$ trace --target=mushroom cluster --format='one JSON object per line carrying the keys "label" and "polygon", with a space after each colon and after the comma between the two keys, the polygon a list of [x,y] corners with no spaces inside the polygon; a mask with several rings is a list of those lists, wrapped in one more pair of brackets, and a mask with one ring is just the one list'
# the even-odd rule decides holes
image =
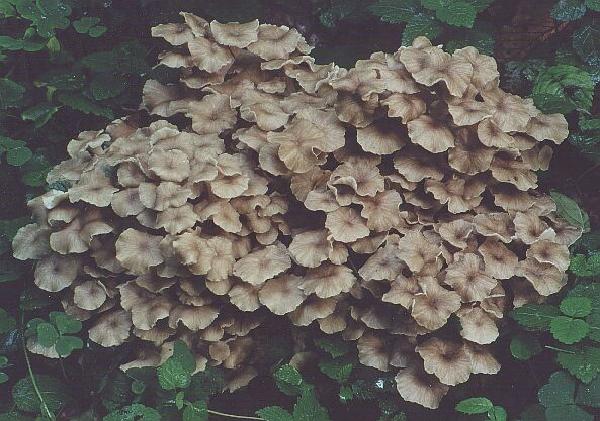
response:
{"label": "mushroom cluster", "polygon": [[[49,185],[70,186],[64,191],[53,189],[29,202],[36,222],[21,228],[13,243],[16,258],[36,260],[35,283],[43,291],[60,292],[65,311],[82,320],[90,320],[89,339],[107,347],[137,340],[140,356],[121,368],[160,364],[169,354],[176,339],[184,340],[197,356],[198,371],[211,364],[227,368],[230,391],[244,385],[256,374],[254,329],[269,317],[286,317],[295,330],[313,324],[326,334],[339,334],[356,345],[360,363],[396,375],[398,393],[406,400],[435,409],[450,387],[467,381],[472,374],[496,374],[500,367],[490,348],[506,310],[541,300],[565,286],[570,246],[582,233],[560,218],[550,197],[537,192],[536,170],[547,170],[552,152],[549,142],[560,144],[568,135],[566,119],[560,114],[544,115],[530,101],[500,90],[496,61],[467,46],[450,54],[422,37],[392,54],[377,52],[350,70],[316,63],[303,36],[296,29],[253,22],[222,24],[182,12],[184,22],[156,26],[151,32],[173,46],[160,55],[160,64],[180,70],[180,83],[167,86],[150,79],[143,90],[144,109],[161,119],[142,129],[121,118],[99,132],[85,132],[68,144],[69,158],[48,174]],[[32,351],[55,357],[56,351],[31,343]],[[164,119],[185,116],[188,126],[180,128]]]}

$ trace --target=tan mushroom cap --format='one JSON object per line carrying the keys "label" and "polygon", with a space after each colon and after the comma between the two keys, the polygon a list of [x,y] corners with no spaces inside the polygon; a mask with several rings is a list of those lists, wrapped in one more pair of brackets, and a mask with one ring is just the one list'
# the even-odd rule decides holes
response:
{"label": "tan mushroom cap", "polygon": [[482,145],[473,132],[465,127],[456,131],[456,146],[448,151],[448,164],[454,169],[464,174],[473,175],[484,172],[490,169],[495,153],[494,149]]}
{"label": "tan mushroom cap", "polygon": [[474,307],[470,308],[464,308],[458,311],[457,314],[462,328],[460,332],[461,336],[465,339],[480,344],[489,344],[493,342],[498,338],[499,334],[498,328],[493,317],[489,315],[486,311],[479,307]]}
{"label": "tan mushroom cap", "polygon": [[438,153],[443,152],[454,146],[455,143],[454,136],[451,131],[440,122],[435,120],[431,117],[426,115],[422,115],[407,123],[408,131],[408,135],[413,143],[415,143],[432,153]]}
{"label": "tan mushroom cap", "polygon": [[496,280],[484,272],[482,258],[473,253],[467,253],[459,260],[455,261],[448,265],[444,282],[449,285],[460,295],[463,302],[481,301],[488,297],[493,289],[497,284]]}
{"label": "tan mushroom cap", "polygon": [[237,283],[227,292],[231,303],[241,310],[247,312],[251,312],[257,310],[260,306],[258,295],[258,289],[252,285],[245,283]]}
{"label": "tan mushroom cap", "polygon": [[312,268],[318,267],[321,263],[329,258],[329,254],[332,249],[332,245],[328,238],[328,232],[325,230],[313,230],[297,234],[293,236],[292,241],[288,247],[290,255],[295,262],[303,267]]}
{"label": "tan mushroom cap", "polygon": [[449,390],[448,386],[441,383],[435,376],[427,374],[418,364],[411,364],[406,368],[399,371],[395,378],[396,386],[399,393],[402,398],[407,401],[416,403],[430,409],[437,409],[441,400]]}
{"label": "tan mushroom cap", "polygon": [[58,254],[53,254],[44,257],[37,262],[34,273],[34,282],[40,289],[51,292],[58,292],[70,286],[77,277],[81,264],[79,260],[76,256],[70,255],[62,256]]}
{"label": "tan mushroom cap", "polygon": [[255,285],[260,285],[291,267],[291,260],[287,250],[282,244],[279,243],[274,245],[270,245],[252,252],[235,262],[233,269],[233,274],[239,277],[245,282]]}
{"label": "tan mushroom cap", "polygon": [[215,73],[219,71],[223,68],[232,64],[234,59],[230,51],[226,48],[205,38],[200,37],[188,41],[187,45],[194,64],[201,70],[211,73]]}
{"label": "tan mushroom cap", "polygon": [[73,300],[76,305],[82,309],[90,311],[98,309],[107,300],[107,295],[105,287],[99,281],[86,281],[79,285],[73,289]]}
{"label": "tan mushroom cap", "polygon": [[140,275],[145,273],[152,267],[156,267],[165,260],[159,246],[163,237],[152,235],[130,228],[120,234],[115,244],[116,250],[116,257],[122,266],[130,271],[130,273]]}
{"label": "tan mushroom cap", "polygon": [[486,237],[496,238],[505,243],[510,243],[515,234],[515,230],[512,218],[508,213],[496,212],[479,214],[474,217],[474,221],[475,227],[478,233]]}
{"label": "tan mushroom cap", "polygon": [[569,267],[570,262],[569,255],[569,251],[568,246],[547,240],[541,240],[535,242],[527,249],[526,254],[527,258],[532,258],[543,263],[550,263],[561,271],[565,272]]}
{"label": "tan mushroom cap", "polygon": [[415,299],[416,294],[420,292],[420,288],[417,279],[413,277],[407,278],[400,274],[396,278],[391,284],[389,291],[382,295],[381,300],[389,303],[402,305],[405,309],[410,309]]}
{"label": "tan mushroom cap", "polygon": [[299,287],[308,295],[313,293],[322,298],[336,297],[342,293],[350,292],[356,281],[351,269],[345,266],[337,266],[326,263],[317,268],[309,269],[303,278],[303,280]]}
{"label": "tan mushroom cap", "polygon": [[304,278],[293,275],[282,275],[267,281],[263,284],[258,294],[259,301],[263,304],[274,314],[281,315],[289,313],[295,310],[306,298],[305,292],[300,288]]}
{"label": "tan mushroom cap", "polygon": [[148,162],[149,169],[162,180],[166,181],[181,182],[186,179],[190,174],[190,165],[188,155],[183,151],[176,149],[169,150],[162,150],[151,152]]}
{"label": "tan mushroom cap", "polygon": [[527,259],[520,261],[516,271],[516,275],[527,279],[538,293],[543,296],[548,296],[556,293],[562,289],[567,283],[567,277],[564,272],[561,271],[550,263],[540,262],[530,256]]}
{"label": "tan mushroom cap", "polygon": [[458,294],[452,291],[449,291],[440,286],[434,278],[423,278],[418,281],[423,292],[415,295],[414,302],[411,310],[411,314],[418,324],[430,330],[435,330],[445,325],[450,315],[460,308],[460,298]]}
{"label": "tan mushroom cap", "polygon": [[106,347],[117,346],[122,344],[129,338],[132,325],[131,315],[127,311],[117,310],[105,314],[101,316],[93,327],[88,330],[89,338],[100,345]]}
{"label": "tan mushroom cap", "polygon": [[533,104],[532,99],[524,99],[518,96],[507,93],[496,87],[482,91],[481,94],[485,102],[490,105],[493,113],[492,120],[503,132],[519,131],[524,132],[531,118],[538,115],[540,112]]}
{"label": "tan mushroom cap", "polygon": [[155,26],[151,28],[151,34],[153,37],[157,37],[164,38],[168,42],[173,45],[182,45],[193,39],[194,36],[188,25],[181,23],[171,23],[169,24],[162,24]]}
{"label": "tan mushroom cap", "polygon": [[457,343],[433,337],[415,347],[416,352],[423,358],[425,371],[430,374],[434,374],[439,379],[441,383],[453,386],[467,381],[471,373],[471,361],[462,343]]}
{"label": "tan mushroom cap", "polygon": [[258,40],[248,45],[248,50],[265,60],[285,59],[297,48],[302,36],[295,29],[291,29],[285,26],[278,26],[266,24],[261,24],[258,29]]}
{"label": "tan mushroom cap", "polygon": [[116,192],[111,199],[111,207],[116,214],[122,217],[139,215],[145,208],[145,206],[141,201],[138,188],[136,187],[132,187]]}
{"label": "tan mushroom cap", "polygon": [[518,264],[518,258],[516,254],[509,249],[501,242],[492,238],[487,238],[479,247],[478,252],[482,255],[485,265],[485,272],[490,276],[494,278],[503,280],[512,278],[515,274],[515,271]]}
{"label": "tan mushroom cap", "polygon": [[165,229],[166,232],[170,234],[176,234],[188,229],[193,228],[197,221],[198,217],[191,204],[187,204],[176,208],[168,208],[163,211],[158,213],[156,221],[156,225]]}
{"label": "tan mushroom cap", "polygon": [[179,322],[180,322],[189,329],[193,331],[198,331],[206,328],[219,316],[219,309],[214,306],[209,305],[205,306],[192,306],[178,305],[169,310],[166,317],[169,319],[169,326],[174,329],[176,328]]}
{"label": "tan mushroom cap", "polygon": [[333,298],[320,298],[312,295],[293,311],[288,314],[289,317],[293,324],[299,326],[307,326],[316,320],[324,318],[332,314],[335,310],[337,302],[337,297]]}
{"label": "tan mushroom cap", "polygon": [[334,240],[347,243],[352,242],[369,235],[370,231],[366,224],[366,222],[355,209],[347,207],[343,207],[327,214],[325,226],[329,231]]}
{"label": "tan mushroom cap", "polygon": [[422,115],[426,112],[426,102],[418,95],[395,93],[386,98],[379,103],[388,107],[388,117],[400,117],[403,124],[407,124],[409,121],[413,120]]}
{"label": "tan mushroom cap", "polygon": [[424,271],[428,271],[432,267],[437,268],[437,261],[438,257],[441,253],[441,249],[436,245],[427,240],[421,231],[408,231],[398,242],[398,255],[407,265],[410,270],[414,273],[419,273]]}
{"label": "tan mushroom cap", "polygon": [[361,364],[371,367],[373,367],[380,371],[387,372],[390,367],[390,353],[388,349],[388,346],[383,338],[373,333],[365,333],[357,340],[358,358]]}
{"label": "tan mushroom cap", "polygon": [[402,212],[398,209],[402,202],[402,198],[398,192],[394,190],[385,190],[382,192],[378,192],[372,197],[362,197],[357,200],[360,205],[362,205],[361,216],[367,219],[367,227],[371,230],[378,232],[386,231],[401,226],[403,221]]}
{"label": "tan mushroom cap", "polygon": [[359,270],[358,272],[362,279],[366,281],[373,280],[395,280],[406,266],[398,253],[398,247],[388,242],[384,247],[379,248],[375,253],[370,256]]}
{"label": "tan mushroom cap", "polygon": [[78,183],[68,190],[69,199],[73,204],[81,201],[100,207],[106,207],[110,205],[112,195],[120,189],[112,186],[110,179],[100,170],[97,170],[83,173]]}
{"label": "tan mushroom cap", "polygon": [[431,154],[428,154],[424,149],[409,149],[408,147],[394,156],[394,168],[410,182],[419,182],[425,179],[441,180],[443,178],[444,174],[438,166],[436,161],[432,159]]}
{"label": "tan mushroom cap", "polygon": [[467,242],[471,234],[475,230],[474,224],[463,219],[457,219],[457,220],[446,223],[439,224],[437,230],[441,237],[450,244],[461,249],[467,248]]}
{"label": "tan mushroom cap", "polygon": [[551,115],[540,114],[530,119],[530,120],[525,130],[525,132],[537,140],[542,141],[548,139],[556,144],[560,144],[567,138],[569,133],[567,121],[563,114],[549,114]]}
{"label": "tan mushroom cap", "polygon": [[490,351],[489,346],[481,345],[470,342],[465,342],[464,345],[466,351],[471,361],[471,370],[473,374],[497,374],[500,370],[500,365],[499,363]]}
{"label": "tan mushroom cap", "polygon": [[211,94],[204,97],[199,101],[195,101],[190,103],[187,110],[186,115],[192,119],[192,127],[195,132],[201,135],[208,134],[219,134],[225,130],[232,129],[237,121],[236,113],[231,109],[230,97],[226,95],[216,94]]}
{"label": "tan mushroom cap", "polygon": [[232,22],[223,24],[213,20],[210,25],[211,34],[219,44],[241,48],[245,48],[252,43],[258,40],[258,34],[259,22],[256,20],[245,23]]}
{"label": "tan mushroom cap", "polygon": [[12,241],[13,256],[20,260],[35,259],[39,259],[45,256],[51,252],[50,245],[50,237],[51,231],[49,227],[42,226],[37,223],[33,223],[20,227]]}
{"label": "tan mushroom cap", "polygon": [[515,237],[525,243],[530,245],[539,240],[552,240],[555,236],[554,231],[540,218],[532,212],[517,212],[513,220],[515,228]]}
{"label": "tan mushroom cap", "polygon": [[383,119],[376,121],[364,128],[357,128],[357,141],[364,151],[380,155],[390,154],[401,149],[408,142],[406,136],[401,129],[401,125],[391,119]]}

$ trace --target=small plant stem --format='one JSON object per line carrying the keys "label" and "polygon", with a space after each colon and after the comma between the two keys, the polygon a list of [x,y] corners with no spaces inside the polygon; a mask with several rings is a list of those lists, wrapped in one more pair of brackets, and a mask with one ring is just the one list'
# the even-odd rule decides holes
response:
{"label": "small plant stem", "polygon": [[543,346],[548,349],[554,350],[556,351],[563,352],[571,354],[575,354],[575,352],[574,351],[562,349],[560,348],[547,345]]}
{"label": "small plant stem", "polygon": [[22,342],[23,350],[29,375],[35,392],[41,404],[42,409],[46,412],[46,416],[51,420],[55,420],[55,417],[49,409],[40,392],[32,370],[28,354],[27,352],[25,340],[22,337]]}
{"label": "small plant stem", "polygon": [[211,414],[229,418],[239,419],[254,420],[260,420],[264,421],[264,419],[259,417],[246,416],[224,413],[212,410],[207,410],[208,413]]}

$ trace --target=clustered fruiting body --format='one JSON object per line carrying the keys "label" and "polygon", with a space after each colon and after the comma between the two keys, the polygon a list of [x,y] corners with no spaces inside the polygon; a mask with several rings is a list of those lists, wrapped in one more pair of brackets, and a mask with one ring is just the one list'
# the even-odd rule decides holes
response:
{"label": "clustered fruiting body", "polygon": [[[144,105],[151,114],[166,118],[179,114],[189,118],[190,126],[181,129],[163,119],[139,129],[123,118],[99,132],[85,132],[67,145],[71,158],[50,171],[48,183],[71,182],[68,192],[53,190],[29,202],[36,222],[21,229],[13,242],[17,259],[36,259],[35,282],[44,291],[61,292],[65,311],[91,323],[89,339],[109,348],[134,339],[139,345],[139,357],[121,368],[159,364],[170,354],[175,339],[183,339],[197,356],[198,369],[219,364],[230,372],[228,389],[239,388],[255,376],[253,331],[266,317],[285,316],[295,326],[317,325],[326,334],[340,333],[347,341],[355,341],[361,363],[383,371],[395,371],[398,390],[403,399],[434,409],[450,387],[467,381],[471,374],[494,374],[501,368],[488,347],[498,338],[498,324],[509,307],[542,300],[565,286],[570,246],[581,233],[556,215],[552,199],[538,192],[535,170],[547,169],[552,151],[547,140],[558,144],[567,137],[567,122],[561,114],[543,115],[530,101],[500,90],[495,60],[468,46],[449,54],[422,37],[392,54],[377,52],[351,69],[316,64],[302,35],[293,29],[254,22],[221,24],[183,13],[185,23],[158,25],[152,32],[175,46],[159,56],[162,65],[181,69],[181,83],[167,86],[149,80],[144,89]],[[56,351],[31,343],[32,351],[56,357]],[[457,332],[447,322],[455,314]]]}

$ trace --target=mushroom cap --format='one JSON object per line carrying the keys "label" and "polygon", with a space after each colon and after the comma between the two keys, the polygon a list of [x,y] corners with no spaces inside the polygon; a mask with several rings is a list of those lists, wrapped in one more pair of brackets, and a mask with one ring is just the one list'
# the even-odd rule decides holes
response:
{"label": "mushroom cap", "polygon": [[423,358],[425,371],[430,374],[434,374],[443,384],[453,386],[467,381],[471,373],[471,361],[462,343],[457,343],[433,337],[418,345],[415,349],[419,355]]}
{"label": "mushroom cap", "polygon": [[328,298],[337,296],[343,293],[349,292],[354,285],[356,281],[351,269],[345,266],[338,266],[325,263],[319,267],[308,270],[304,276],[300,287],[307,295],[313,293],[322,298]]}
{"label": "mushroom cap", "polygon": [[98,309],[106,301],[107,297],[106,288],[99,281],[86,281],[74,288],[73,293],[73,300],[75,304],[82,309],[92,311]]}
{"label": "mushroom cap", "polygon": [[473,253],[465,253],[460,260],[457,260],[448,265],[444,282],[449,285],[460,295],[463,302],[481,301],[488,297],[492,290],[497,284],[496,280],[484,272],[482,258]]}
{"label": "mushroom cap", "polygon": [[416,403],[430,409],[437,409],[441,400],[449,390],[448,386],[443,384],[434,376],[427,374],[418,364],[411,364],[406,368],[399,371],[395,378],[396,386],[399,393],[404,400]]}
{"label": "mushroom cap", "polygon": [[127,311],[117,310],[105,314],[100,317],[93,327],[90,328],[88,332],[90,339],[102,346],[107,347],[117,346],[122,344],[129,338],[132,325],[131,315]]}
{"label": "mushroom cap", "polygon": [[51,292],[58,292],[70,286],[77,277],[81,265],[78,257],[71,255],[62,256],[58,254],[51,254],[39,260],[35,266],[34,275],[34,282],[40,289]]}
{"label": "mushroom cap", "polygon": [[306,294],[301,287],[304,278],[288,274],[276,277],[265,282],[261,287],[258,295],[259,301],[275,314],[280,315],[289,313],[295,310],[306,298]]}
{"label": "mushroom cap", "polygon": [[132,274],[142,275],[148,271],[151,267],[156,267],[165,260],[159,246],[163,237],[149,234],[136,230],[132,228],[128,228],[120,234],[115,244],[116,252],[116,257],[120,264]]}
{"label": "mushroom cap", "polygon": [[258,20],[255,20],[245,23],[232,22],[223,24],[213,20],[210,24],[211,33],[215,39],[219,44],[241,48],[245,48],[252,43],[258,40],[258,32],[259,24]]}
{"label": "mushroom cap", "polygon": [[413,143],[415,143],[432,153],[438,153],[443,152],[454,146],[455,142],[455,138],[451,131],[440,122],[427,115],[421,115],[407,123],[408,131],[408,135]]}
{"label": "mushroom cap", "polygon": [[342,207],[327,214],[325,225],[334,240],[346,243],[352,242],[369,235],[370,231],[366,224],[366,222],[355,209],[347,207]]}
{"label": "mushroom cap", "polygon": [[411,310],[411,314],[418,324],[430,330],[435,330],[445,325],[450,315],[460,308],[461,302],[459,295],[453,291],[449,291],[441,287],[434,278],[423,278],[418,282],[423,292],[415,295],[414,301]]}
{"label": "mushroom cap", "polygon": [[35,259],[39,259],[47,255],[51,252],[50,243],[51,228],[42,226],[37,223],[32,223],[19,228],[12,241],[13,256],[20,260]]}
{"label": "mushroom cap", "polygon": [[365,333],[357,340],[358,358],[361,364],[372,367],[384,372],[389,371],[390,353],[387,348],[386,342],[379,336],[373,333]]}
{"label": "mushroom cap", "polygon": [[236,261],[233,268],[233,274],[241,278],[244,282],[248,282],[252,285],[260,285],[291,267],[291,260],[287,250],[282,244],[279,243],[274,245],[270,245],[252,252]]}
{"label": "mushroom cap", "polygon": [[312,268],[318,267],[321,263],[329,258],[329,254],[332,249],[332,244],[328,238],[328,232],[325,230],[313,230],[294,235],[288,248],[290,255],[295,262],[303,267]]}

